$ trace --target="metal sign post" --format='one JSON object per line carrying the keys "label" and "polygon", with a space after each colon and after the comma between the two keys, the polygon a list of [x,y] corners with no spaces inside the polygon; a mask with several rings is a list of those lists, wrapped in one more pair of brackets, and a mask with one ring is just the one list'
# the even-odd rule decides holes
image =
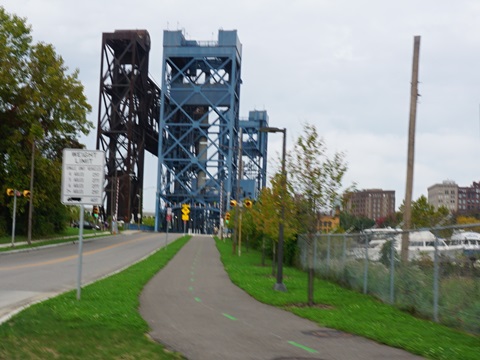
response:
{"label": "metal sign post", "polygon": [[168,245],[168,235],[170,223],[169,219],[167,217],[166,231],[165,246],[166,249]]}
{"label": "metal sign post", "polygon": [[62,163],[62,177],[61,202],[65,205],[80,205],[79,244],[77,283],[77,300],[80,300],[81,294],[81,275],[82,271],[84,214],[84,205],[97,205],[102,203],[103,199],[103,192],[105,161],[105,152],[98,150],[72,149],[64,149]]}
{"label": "metal sign post", "polygon": [[168,242],[168,237],[169,229],[172,217],[172,208],[170,207],[167,208],[166,223],[166,233],[165,248],[167,248]]}
{"label": "metal sign post", "polygon": [[81,296],[81,282],[83,251],[83,238],[84,218],[84,204],[80,205],[80,214],[79,235],[78,260],[77,282],[77,300],[80,300]]}
{"label": "metal sign post", "polygon": [[12,228],[12,236],[11,245],[13,248],[15,240],[15,235],[16,217],[16,211],[17,195],[17,191],[18,190],[14,189],[14,207],[13,211]]}
{"label": "metal sign post", "polygon": [[188,204],[182,204],[182,211],[181,209],[182,215],[182,219],[184,222],[184,235],[186,235],[186,224],[189,219],[190,207],[190,205]]}

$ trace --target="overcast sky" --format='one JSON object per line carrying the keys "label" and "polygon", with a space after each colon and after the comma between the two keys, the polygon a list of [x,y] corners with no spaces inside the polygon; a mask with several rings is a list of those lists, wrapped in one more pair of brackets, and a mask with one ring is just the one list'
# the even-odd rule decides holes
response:
{"label": "overcast sky", "polygon": [[[182,29],[187,39],[203,41],[217,40],[219,29],[236,30],[243,46],[241,104],[241,117],[247,117],[250,110],[268,110],[270,126],[287,128],[289,149],[301,131],[303,122],[316,125],[329,151],[344,151],[349,165],[345,186],[355,182],[358,189],[378,188],[396,191],[396,207],[402,203],[405,191],[410,93],[414,35],[421,35],[418,104],[413,198],[427,194],[427,187],[448,179],[463,187],[479,180],[480,118],[480,0],[405,0],[401,1],[367,0],[245,0],[239,1],[219,0],[129,0],[2,0],[0,4],[9,12],[25,18],[32,27],[34,40],[52,44],[72,72],[77,67],[89,101],[93,108],[89,118],[96,126],[98,119],[98,104],[102,33],[123,29],[147,29],[151,36],[150,77],[161,84],[163,31]],[[144,192],[144,210],[154,210],[156,171],[145,177]],[[281,135],[270,134],[270,156],[281,150]],[[96,127],[87,138],[82,138],[88,149],[95,149]],[[156,169],[156,160],[147,154],[147,167]]]}

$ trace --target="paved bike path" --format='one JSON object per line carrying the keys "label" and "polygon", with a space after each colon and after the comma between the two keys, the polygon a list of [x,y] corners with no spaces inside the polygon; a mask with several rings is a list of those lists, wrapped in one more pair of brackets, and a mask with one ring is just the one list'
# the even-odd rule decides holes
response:
{"label": "paved bike path", "polygon": [[342,359],[421,359],[421,357],[356,336],[321,327],[310,321],[301,318],[286,311],[258,302],[236,286],[232,284],[221,263],[219,254],[212,237],[194,236],[179,252],[145,287],[140,298],[140,312],[151,328],[150,337],[173,350],[181,353],[189,359],[228,360],[266,359],[270,360],[309,359],[335,360]]}

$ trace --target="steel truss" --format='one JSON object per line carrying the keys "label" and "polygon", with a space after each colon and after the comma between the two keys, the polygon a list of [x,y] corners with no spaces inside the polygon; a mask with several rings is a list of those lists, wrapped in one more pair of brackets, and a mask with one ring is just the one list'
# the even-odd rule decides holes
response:
{"label": "steel truss", "polygon": [[142,193],[144,173],[144,154],[146,150],[156,155],[158,150],[159,119],[160,111],[160,89],[148,76],[150,37],[146,30],[118,30],[112,33],[103,33],[102,46],[101,71],[97,139],[96,148],[106,152],[106,178],[104,203],[102,205],[102,214],[106,217],[116,218],[127,222],[132,220],[137,221],[137,214],[142,214]]}
{"label": "steel truss", "polygon": [[[180,208],[182,203],[189,203],[191,208],[189,227],[199,232],[210,232],[219,225],[219,214],[226,209],[229,199],[234,196],[237,176],[240,86],[241,82],[241,46],[236,31],[227,31],[219,30],[218,42],[200,42],[186,40],[181,31],[164,31],[164,54],[162,78],[161,121],[158,158],[159,169],[157,191],[156,230],[165,229],[165,209],[170,206],[175,218],[181,219]],[[180,222],[179,231],[184,226]]]}

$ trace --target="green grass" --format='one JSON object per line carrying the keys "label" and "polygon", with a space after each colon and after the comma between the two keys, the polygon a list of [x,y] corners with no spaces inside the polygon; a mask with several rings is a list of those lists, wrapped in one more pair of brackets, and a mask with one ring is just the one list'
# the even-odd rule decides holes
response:
{"label": "green grass", "polygon": [[[78,235],[79,229],[68,226],[65,230],[60,233],[52,234],[47,236],[43,236],[36,239],[38,240],[45,239],[45,238],[60,237]],[[9,243],[11,243],[11,234],[9,234],[4,236],[0,236],[0,244]],[[20,235],[16,234],[15,237],[15,242],[18,242],[27,241],[27,236],[25,235]],[[95,230],[90,230],[84,229],[84,233],[92,232]]]}
{"label": "green grass", "polygon": [[316,304],[323,306],[307,307],[307,274],[295,268],[284,267],[284,283],[288,291],[284,293],[272,290],[277,279],[271,276],[271,265],[261,266],[261,254],[255,251],[243,252],[241,257],[232,255],[231,241],[223,242],[217,239],[216,243],[221,255],[222,262],[232,281],[259,301],[280,307],[324,326],[358,335],[432,359],[459,360],[477,360],[480,356],[480,338],[428,321],[419,319],[381,302],[369,296],[345,289],[335,284],[318,279],[314,282],[314,299]]}
{"label": "green grass", "polygon": [[[27,241],[27,236],[16,236],[15,239],[14,246],[0,247],[0,252],[20,249],[31,248],[60,243],[76,241],[78,240],[79,230],[78,228],[74,228],[68,227],[64,232],[57,234],[36,239],[32,239],[32,245],[24,244],[20,244]],[[108,236],[111,234],[96,230],[88,229],[84,229],[83,232],[84,238],[90,238],[93,236],[99,237],[102,236]],[[11,236],[7,237],[0,237],[0,244],[11,244]]]}
{"label": "green grass", "polygon": [[154,359],[182,359],[181,355],[169,352],[160,345],[148,339],[146,335],[149,329],[147,324],[138,313],[139,296],[144,286],[180,249],[188,241],[188,237],[183,237],[169,245],[167,249],[161,249],[148,258],[119,273],[83,288],[80,301],[76,300],[76,291],[71,291],[41,303],[31,306],[0,326],[0,359]]}
{"label": "green grass", "polygon": [[[148,326],[138,313],[139,295],[145,285],[176,253],[189,239],[185,237],[178,240],[139,263],[120,273],[82,288],[82,300],[76,301],[76,291],[72,291],[28,308],[0,326],[0,359],[182,359],[181,355],[169,352],[158,344],[147,338]],[[365,295],[344,289],[334,284],[316,278],[315,285],[315,303],[323,306],[309,308],[305,305],[307,298],[307,280],[304,272],[288,267],[284,267],[284,282],[288,289],[286,293],[273,291],[275,278],[271,276],[271,266],[260,267],[260,253],[253,251],[243,252],[241,257],[233,256],[231,243],[217,241],[223,263],[233,282],[262,302],[280,307],[325,326],[359,335],[433,359],[477,359],[480,349],[480,338],[463,333],[431,322],[418,319]]]}

